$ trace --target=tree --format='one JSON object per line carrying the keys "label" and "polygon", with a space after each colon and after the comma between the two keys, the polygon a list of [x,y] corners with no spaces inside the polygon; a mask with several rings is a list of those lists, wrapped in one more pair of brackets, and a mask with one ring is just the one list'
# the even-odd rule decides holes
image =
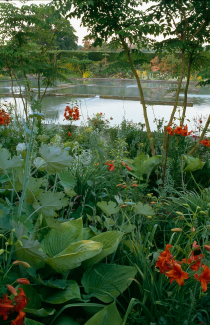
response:
{"label": "tree", "polygon": [[[210,0],[196,1],[198,0],[156,0],[157,5],[153,6],[149,9],[148,21],[154,20],[158,22],[160,26],[164,29],[163,33],[164,37],[168,37],[167,39],[157,44],[156,49],[177,53],[180,49],[182,58],[182,69],[177,88],[175,102],[168,124],[169,126],[172,122],[176,111],[183,78],[184,78],[186,70],[186,63],[187,65],[187,80],[184,95],[184,102],[183,113],[181,122],[183,125],[186,111],[188,90],[192,63],[196,57],[196,53],[202,49],[202,45],[209,37],[208,29],[210,21]],[[163,146],[165,150],[167,136],[166,125],[165,129]],[[186,55],[188,59],[186,62]]]}
{"label": "tree", "polygon": [[[2,69],[8,73],[11,78],[12,84],[12,93],[13,91],[13,83],[14,79],[18,83],[26,117],[27,120],[28,114],[27,109],[28,101],[31,101],[33,97],[33,93],[31,91],[31,84],[28,75],[33,74],[37,75],[38,93],[38,100],[42,100],[49,86],[53,85],[56,79],[65,80],[61,68],[57,67],[50,58],[48,52],[55,40],[57,30],[61,29],[61,27],[65,26],[66,22],[58,11],[56,13],[54,6],[38,6],[34,5],[28,6],[23,6],[19,8],[9,3],[0,3],[0,16],[1,20],[0,27],[1,34],[0,53],[0,64]],[[17,75],[20,70],[24,76],[25,96],[23,96],[21,85]],[[41,78],[43,78],[42,82],[45,87],[45,91],[41,95]]]}
{"label": "tree", "polygon": [[[136,44],[138,48],[142,48],[146,42],[145,36],[148,32],[155,33],[154,24],[143,23],[143,14],[139,11],[138,7],[141,2],[134,0],[96,0],[92,1],[88,0],[71,0],[74,10],[67,17],[76,17],[81,18],[83,26],[87,26],[89,30],[88,39],[94,39],[94,46],[101,45],[109,40],[112,45],[116,47],[122,47],[126,55],[131,69],[136,79],[140,95],[146,127],[151,149],[152,155],[155,155],[154,143],[147,114],[147,108],[145,102],[142,88],[135,66],[136,62],[141,62],[142,57],[140,51],[134,50],[129,47],[129,44]],[[68,0],[60,0],[60,9],[65,11],[65,5],[71,2]],[[134,62],[132,54],[135,52],[135,60]],[[55,0],[55,4],[59,2]],[[137,59],[137,51],[139,56]]]}

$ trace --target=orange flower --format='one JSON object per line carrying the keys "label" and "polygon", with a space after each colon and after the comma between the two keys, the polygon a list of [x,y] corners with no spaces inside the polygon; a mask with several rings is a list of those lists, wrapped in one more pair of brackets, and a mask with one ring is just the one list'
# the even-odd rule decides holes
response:
{"label": "orange flower", "polygon": [[7,124],[7,126],[10,122],[10,118],[9,113],[6,113],[6,112],[3,108],[0,112],[0,124],[3,125]]}
{"label": "orange flower", "polygon": [[164,252],[160,253],[158,260],[156,264],[156,268],[157,266],[160,270],[160,274],[161,272],[162,274],[167,271],[171,270],[171,262],[173,257],[174,256],[170,253],[169,248],[173,246],[169,245],[171,244],[167,244]]}
{"label": "orange flower", "polygon": [[3,299],[0,299],[0,316],[3,316],[3,320],[7,320],[9,312],[13,312],[14,307],[15,306],[11,305],[11,301],[12,300],[8,299],[8,295],[6,294],[5,296],[3,293]]}
{"label": "orange flower", "polygon": [[73,107],[75,108],[71,108],[68,106],[66,106],[64,114],[65,119],[68,120],[73,120],[75,121],[80,119],[79,109],[78,106]]}
{"label": "orange flower", "polygon": [[184,279],[188,279],[189,275],[189,274],[183,271],[180,264],[179,265],[176,261],[172,261],[172,265],[171,263],[172,269],[164,274],[168,277],[170,277],[170,282],[171,284],[174,280],[180,285],[184,285]]}
{"label": "orange flower", "polygon": [[11,322],[11,325],[22,325],[23,324],[23,320],[26,314],[26,313],[21,310],[16,318],[16,319]]}
{"label": "orange flower", "polygon": [[[187,263],[188,265],[193,264],[189,267],[194,271],[198,271],[199,268],[204,266],[204,264],[202,264],[202,259],[206,256],[204,255],[200,255],[202,254],[194,256],[194,252],[192,250],[190,257],[187,261]],[[181,260],[184,262],[182,263],[186,263],[186,258],[185,258]]]}
{"label": "orange flower", "polygon": [[127,186],[125,185],[121,188],[125,189]]}
{"label": "orange flower", "polygon": [[130,171],[132,171],[132,169],[128,166],[125,167]]}
{"label": "orange flower", "polygon": [[108,162],[104,164],[107,165],[108,165],[108,169],[111,171],[114,171],[115,170],[115,166],[113,164],[109,164]]}
{"label": "orange flower", "polygon": [[183,128],[182,132],[181,130],[181,135],[183,136],[187,136],[191,134],[193,131],[188,132],[188,127],[186,124]]}
{"label": "orange flower", "polygon": [[179,128],[178,126],[174,129],[174,133],[178,135],[181,134],[182,130],[182,129],[181,125]]}
{"label": "orange flower", "polygon": [[73,135],[69,132],[68,131],[68,136],[72,136]]}
{"label": "orange flower", "polygon": [[117,184],[116,187],[120,187],[124,185],[122,184]]}
{"label": "orange flower", "polygon": [[210,147],[210,140],[206,139],[205,139],[201,141],[200,140],[200,144],[202,144],[207,147]]}
{"label": "orange flower", "polygon": [[126,166],[126,164],[123,160],[121,163],[122,166]]}
{"label": "orange flower", "polygon": [[14,302],[16,303],[15,307],[14,305],[15,311],[19,312],[26,307],[27,304],[29,299],[27,298],[26,297],[26,296],[22,288],[19,288],[20,293],[19,291],[18,297],[17,295],[14,299]]}
{"label": "orange flower", "polygon": [[138,184],[133,184],[132,187],[138,187]]}
{"label": "orange flower", "polygon": [[166,129],[168,134],[172,136],[174,135],[174,131],[169,125]]}
{"label": "orange flower", "polygon": [[206,266],[205,266],[203,271],[200,275],[199,277],[198,274],[195,274],[195,278],[202,283],[201,284],[201,285],[203,289],[202,290],[203,292],[207,291],[207,285],[210,281],[210,269]]}

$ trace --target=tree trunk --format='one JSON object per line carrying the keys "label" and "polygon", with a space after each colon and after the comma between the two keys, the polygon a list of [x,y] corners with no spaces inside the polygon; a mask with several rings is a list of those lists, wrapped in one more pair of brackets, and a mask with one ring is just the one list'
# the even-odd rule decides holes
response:
{"label": "tree trunk", "polygon": [[134,66],[133,65],[128,47],[124,39],[120,36],[120,39],[121,41],[129,62],[131,64],[131,68],[137,82],[138,87],[140,95],[142,107],[143,107],[143,111],[145,122],[147,133],[150,143],[151,153],[153,157],[155,155],[154,142],[154,141],[150,127],[147,112],[147,108],[145,102],[143,91],[138,75]]}
{"label": "tree trunk", "polygon": [[194,147],[192,148],[188,154],[188,155],[192,155],[197,149],[200,143],[203,139],[210,123],[210,116],[209,114],[207,121],[203,130],[199,139],[196,143]]}
{"label": "tree trunk", "polygon": [[183,110],[182,117],[180,125],[182,126],[184,123],[185,116],[186,112],[187,102],[188,89],[189,87],[190,77],[192,62],[192,60],[191,57],[188,63],[187,81],[185,88],[184,95],[184,105]]}
{"label": "tree trunk", "polygon": [[178,104],[179,96],[182,83],[183,77],[184,77],[185,69],[185,49],[182,49],[182,70],[180,78],[178,84],[177,88],[175,101],[172,113],[171,114],[170,119],[167,126],[166,125],[164,133],[163,148],[164,149],[166,148],[167,134],[166,127],[172,124],[174,116],[176,112]]}

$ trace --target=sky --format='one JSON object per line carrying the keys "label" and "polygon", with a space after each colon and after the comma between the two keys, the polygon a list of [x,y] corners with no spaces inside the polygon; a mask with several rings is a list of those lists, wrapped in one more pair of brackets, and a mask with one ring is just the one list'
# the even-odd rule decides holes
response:
{"label": "sky", "polygon": [[[87,28],[80,26],[81,22],[79,19],[78,19],[75,18],[70,20],[71,24],[74,28],[76,31],[75,35],[76,34],[78,38],[78,45],[82,45],[82,40],[87,34]],[[34,0],[30,1],[27,1],[27,5],[34,4],[38,4],[36,5],[49,3],[52,1],[48,0]],[[11,0],[10,2],[17,6],[21,6],[22,5],[20,1],[16,0]],[[147,9],[145,8],[149,6],[153,3],[150,0],[149,5],[143,6],[141,6],[141,11],[143,8]],[[4,0],[0,0],[0,2],[5,2]]]}

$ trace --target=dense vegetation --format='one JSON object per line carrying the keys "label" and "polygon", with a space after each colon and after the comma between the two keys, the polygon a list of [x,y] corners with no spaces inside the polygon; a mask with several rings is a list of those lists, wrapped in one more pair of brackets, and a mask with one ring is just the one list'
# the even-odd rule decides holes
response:
{"label": "dense vegetation", "polygon": [[[136,9],[137,2],[123,0],[69,1],[54,1],[50,6],[24,6],[15,9],[11,3],[1,4],[1,70],[12,79],[11,89],[14,94],[13,81],[19,82],[19,72],[24,79],[25,87],[20,89],[25,115],[20,117],[17,106],[1,101],[0,116],[0,318],[2,324],[24,325],[105,325],[187,325],[210,324],[210,297],[209,293],[210,271],[210,174],[209,153],[210,141],[208,137],[210,118],[195,117],[195,130],[189,130],[185,118],[188,88],[192,71],[199,71],[197,64],[209,56],[201,45],[208,40],[210,1],[180,0],[157,0],[155,8],[150,8],[148,14],[143,15]],[[92,64],[88,57],[72,58],[67,62],[48,54],[59,26],[66,30],[66,15],[82,17],[82,23],[90,28],[90,35],[99,46],[110,38],[112,45],[124,47],[114,68],[130,69],[138,84],[146,124],[123,120],[119,126],[111,127],[101,112],[87,118],[87,123],[77,127],[73,124],[80,119],[80,111],[77,101],[71,100],[63,110],[67,125],[45,125],[41,109],[44,94],[41,90],[41,78],[47,90],[57,79],[65,80],[67,71],[78,68],[82,76]],[[139,48],[145,43],[150,44],[148,33],[155,36],[163,32],[168,39],[155,45],[158,50],[167,48],[167,60],[164,56],[160,63],[155,57],[151,65],[178,80],[175,102],[169,123],[164,126],[164,120],[156,121],[157,129],[151,132],[139,76],[146,67]],[[174,115],[176,111],[183,78],[186,78],[185,98],[180,119],[175,120]],[[30,90],[30,74],[37,75],[38,91],[37,96]],[[127,39],[136,44],[135,50],[128,47]],[[203,83],[208,84],[209,75],[204,75]],[[103,65],[111,65],[104,57]],[[178,23],[174,19],[180,17],[182,22]],[[73,2],[74,10],[69,13]],[[179,49],[181,60],[176,54]]]}

